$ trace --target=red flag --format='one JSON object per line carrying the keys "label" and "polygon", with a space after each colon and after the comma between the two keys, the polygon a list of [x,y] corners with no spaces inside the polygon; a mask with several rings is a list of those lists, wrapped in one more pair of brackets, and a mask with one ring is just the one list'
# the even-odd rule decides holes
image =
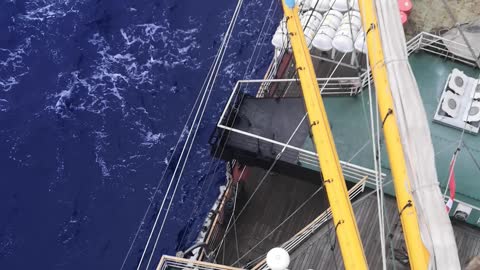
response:
{"label": "red flag", "polygon": [[450,164],[449,170],[448,187],[450,191],[449,193],[450,197],[447,202],[446,205],[446,209],[448,213],[452,207],[454,201],[456,189],[456,184],[454,171],[454,167],[455,165],[458,152],[461,149],[457,149],[455,152]]}

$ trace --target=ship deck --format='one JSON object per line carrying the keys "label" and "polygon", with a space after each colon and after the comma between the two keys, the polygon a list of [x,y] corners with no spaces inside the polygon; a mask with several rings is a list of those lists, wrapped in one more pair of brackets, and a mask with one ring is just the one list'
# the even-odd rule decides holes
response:
{"label": "ship deck", "polygon": [[[269,249],[286,241],[292,236],[329,207],[320,184],[320,173],[317,183],[270,172],[261,183],[267,171],[259,168],[249,167],[246,179],[239,184],[235,216],[237,220],[227,235],[217,257],[216,263],[235,266],[243,266],[257,262],[262,259],[264,255]],[[246,203],[251,196],[251,200],[246,206]],[[245,210],[241,213],[243,206]]]}
{"label": "ship deck", "polygon": [[[258,190],[253,196],[245,211],[240,216],[236,210],[237,220],[225,239],[224,244],[218,254],[216,263],[249,269],[262,260],[270,249],[281,245],[299,231],[327,208],[328,204],[325,193],[319,190],[320,186],[310,182],[277,174],[270,174],[263,183],[259,185],[266,171],[255,167],[250,167],[250,172],[245,180],[243,189],[238,195],[237,210],[242,208],[247,198],[251,197],[255,189],[259,186]],[[333,224],[329,220],[310,237],[291,252],[291,263],[289,269],[343,269],[342,259],[336,240]],[[370,269],[381,269],[380,237],[376,194],[367,188],[362,194],[354,200],[353,206],[365,253]],[[384,209],[386,225],[387,253],[388,263],[390,267],[395,264],[396,269],[408,269],[408,266],[401,263],[405,253],[403,249],[404,244],[395,201],[394,197],[386,196],[384,202]],[[480,253],[480,231],[464,223],[452,221],[457,242],[459,254],[462,265],[466,265],[469,260]],[[392,237],[388,237],[391,230]],[[391,256],[393,251],[395,257]]]}
{"label": "ship deck", "polygon": [[[478,224],[480,220],[480,180],[480,140],[478,134],[462,133],[463,131],[432,121],[440,98],[449,74],[455,68],[462,70],[466,75],[476,78],[480,75],[479,70],[467,65],[421,51],[409,55],[410,63],[417,82],[429,122],[435,154],[435,159],[441,189],[445,191],[449,170],[449,164],[461,138],[463,142],[456,164],[455,171],[457,188],[456,199],[477,209],[471,213],[467,221],[471,224]],[[370,104],[368,89],[364,89],[361,93],[355,96],[324,96],[324,102],[333,135],[340,160],[372,170],[374,160],[371,143],[370,118],[369,112]],[[289,101],[294,107],[288,110],[291,115],[298,114],[296,118],[301,119],[304,113],[300,87],[298,83],[280,83],[275,87],[276,93],[271,93],[275,97],[299,98],[300,102]],[[284,143],[289,136],[289,130],[293,130],[298,125],[298,121],[292,116],[283,121],[282,127],[287,133],[280,138],[279,133],[272,130],[265,130],[265,125],[257,125],[253,120],[249,122],[248,132]],[[325,77],[332,68],[332,64],[314,58],[314,64],[319,77]],[[304,160],[294,157],[293,165],[320,172],[318,165],[310,160]],[[315,152],[311,138],[303,135],[303,142],[294,145],[311,152]],[[382,144],[382,169],[388,179],[390,175],[390,167],[385,149]],[[343,77],[354,76],[354,69],[340,66],[334,76]],[[296,73],[290,62],[283,78],[291,78]],[[246,136],[236,134],[237,138],[243,136],[243,140],[238,140],[237,146],[245,148]],[[390,195],[394,195],[393,187],[384,190]],[[273,123],[276,118],[271,112],[268,117],[274,117],[270,120],[264,120]],[[374,103],[374,91],[372,91],[372,103]],[[257,139],[249,139],[254,141],[256,146]]]}
{"label": "ship deck", "polygon": [[[278,225],[290,215],[310,196],[320,187],[320,174],[318,183],[280,174],[270,174],[260,187],[244,212],[238,219],[233,229],[226,235],[226,239],[217,259],[218,263],[240,267],[249,268],[262,260],[269,249],[281,245],[329,206],[323,192],[319,192],[290,219],[277,229]],[[324,101],[340,159],[368,168],[373,168],[373,157],[370,140],[369,119],[369,92],[365,90],[357,96],[325,96]],[[478,77],[480,73],[478,69],[421,51],[409,55],[409,60],[418,84],[428,119],[432,120],[447,78],[453,68],[458,68],[470,77]],[[480,136],[466,133],[462,136],[463,142],[462,151],[458,157],[455,171],[457,186],[456,199],[474,208],[466,222],[477,226],[480,221],[480,180]],[[289,269],[343,269],[342,262],[338,247],[335,243],[335,234],[330,221],[306,241],[291,252],[291,264]],[[380,244],[377,209],[375,195],[356,199],[353,204],[355,214],[369,265],[371,269],[381,269]],[[462,135],[460,130],[429,121],[440,185],[443,192],[446,185],[449,163]],[[392,186],[387,186],[384,208],[387,230],[392,230],[393,239],[387,238],[387,252],[395,255],[389,257],[388,263],[396,265],[397,269],[408,269],[408,265],[400,263],[401,257],[405,258],[404,246],[401,225],[395,226],[398,221],[398,215]],[[456,221],[452,216],[452,221],[457,242],[460,260],[463,266],[473,257],[480,254],[480,231],[477,227]],[[266,170],[251,167],[251,172],[245,181],[243,196],[250,197]],[[277,88],[276,96],[300,97],[301,93],[299,84],[295,83],[284,84]],[[320,77],[328,75],[330,65],[316,59],[314,63]],[[382,171],[387,174],[386,179],[390,179],[388,159],[385,150],[382,149]],[[338,70],[336,76],[352,76],[352,69],[344,68]],[[307,136],[302,148],[313,152],[312,140]],[[295,70],[289,62],[284,78],[294,77]],[[298,165],[319,171],[318,166],[300,163]]]}
{"label": "ship deck", "polygon": [[[461,139],[463,143],[456,162],[455,173],[457,187],[456,198],[460,201],[479,207],[480,198],[480,138],[478,134],[472,134],[465,132],[462,136],[462,131],[432,121],[442,92],[448,76],[454,67],[463,71],[467,75],[475,78],[479,77],[480,73],[478,69],[433,55],[425,52],[418,52],[410,55],[409,60],[419,88],[429,123],[435,154],[435,159],[441,190],[445,189],[448,177],[450,161]],[[373,168],[373,156],[370,143],[369,117],[368,113],[369,107],[368,92],[364,91],[358,97],[325,97],[324,99],[340,159],[345,160],[369,168]],[[389,178],[390,168],[386,152],[382,144],[382,168]],[[468,222],[475,224],[479,222],[480,211],[475,211],[468,217]],[[304,148],[310,150],[314,150],[311,140],[307,137]],[[385,189],[390,195],[394,195],[393,189]]]}
{"label": "ship deck", "polygon": [[[456,198],[460,201],[480,209],[480,163],[480,135],[466,132],[462,135],[462,131],[433,121],[440,97],[449,74],[455,67],[471,77],[480,78],[480,73],[479,69],[425,52],[420,51],[410,55],[409,60],[419,88],[429,123],[435,154],[435,160],[441,189],[444,190],[447,184],[450,162],[461,138],[463,142],[456,162],[455,173],[457,187]],[[324,96],[324,102],[338,153],[340,159],[363,167],[372,169],[374,160],[371,143],[368,88],[356,96]],[[382,144],[382,171],[390,178],[390,167],[385,149]],[[467,220],[471,224],[480,224],[480,211],[473,211]],[[315,151],[311,138],[307,136],[302,148],[306,150]],[[300,96],[300,85],[292,84],[290,92],[292,96]],[[320,171],[316,164],[306,163],[300,163],[301,166]],[[394,195],[393,187],[385,190],[389,195]],[[372,100],[374,101],[374,90]]]}
{"label": "ship deck", "polygon": [[[294,251],[291,255],[291,260],[290,269],[343,269],[343,265],[340,252],[338,247],[334,247],[335,237],[331,229],[331,224],[321,229],[306,242]],[[377,202],[375,195],[358,198],[353,204],[355,214],[363,243],[365,253],[370,269],[382,269],[381,251],[380,247]],[[390,270],[395,263],[395,269],[409,269],[408,265],[402,264],[401,261],[405,253],[402,248],[404,245],[401,232],[401,225],[395,226],[399,221],[398,212],[396,208],[396,203],[394,197],[385,197],[384,207],[387,230],[393,230],[393,238],[386,236],[387,256],[387,266]],[[454,222],[453,226],[458,248],[461,265],[465,266],[470,259],[480,253],[480,235],[479,231],[464,223]],[[391,253],[395,254],[396,259],[392,260]]]}

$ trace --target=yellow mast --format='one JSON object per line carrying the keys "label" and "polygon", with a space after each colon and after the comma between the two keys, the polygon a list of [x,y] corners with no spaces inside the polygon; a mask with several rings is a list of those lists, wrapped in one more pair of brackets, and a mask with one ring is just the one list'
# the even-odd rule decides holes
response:
{"label": "yellow mast", "polygon": [[286,0],[282,2],[285,15],[287,19],[287,26],[292,46],[307,112],[309,120],[314,143],[318,154],[319,163],[323,176],[325,188],[327,192],[335,226],[338,240],[345,267],[345,269],[368,269],[368,268],[352,207],[349,199],[345,182],[339,161],[329,123],[319,89],[309,51],[306,45],[303,30],[298,14],[298,9],[293,0]]}
{"label": "yellow mast", "polygon": [[398,209],[399,211],[410,263],[411,269],[416,270],[428,268],[429,254],[424,245],[421,238],[417,214],[413,198],[410,192],[410,181],[407,174],[407,169],[402,144],[395,114],[393,99],[388,80],[387,71],[385,65],[380,33],[377,26],[377,19],[373,0],[359,0],[359,5],[362,18],[362,23],[366,33],[366,39],[368,47],[369,62],[372,69],[373,78],[375,85],[380,116],[384,123],[383,125],[384,135],[392,173]]}

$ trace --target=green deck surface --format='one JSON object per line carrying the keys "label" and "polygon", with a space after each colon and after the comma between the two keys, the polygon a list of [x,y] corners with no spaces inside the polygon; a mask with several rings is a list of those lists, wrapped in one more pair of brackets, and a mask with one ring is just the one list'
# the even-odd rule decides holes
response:
{"label": "green deck surface", "polygon": [[[439,100],[448,76],[453,68],[461,69],[467,76],[478,77],[480,73],[477,69],[432,55],[422,52],[418,52],[408,57],[419,87],[429,122],[435,153],[435,158],[440,185],[443,193],[446,185],[449,169],[449,163],[461,137],[462,131],[432,121]],[[326,97],[324,100],[338,153],[340,159],[358,165],[373,169],[374,156],[372,150],[370,129],[369,100],[368,92],[366,88],[363,93],[356,97]],[[464,144],[456,162],[455,172],[457,188],[456,199],[480,208],[480,135],[474,135],[465,133],[463,139]],[[387,180],[391,179],[387,155],[382,142],[382,172],[387,174]],[[467,223],[477,224],[480,216],[479,211],[472,211]],[[311,140],[308,136],[303,148],[315,151]],[[384,190],[389,194],[394,195],[391,185]],[[305,164],[300,165],[313,168]]]}

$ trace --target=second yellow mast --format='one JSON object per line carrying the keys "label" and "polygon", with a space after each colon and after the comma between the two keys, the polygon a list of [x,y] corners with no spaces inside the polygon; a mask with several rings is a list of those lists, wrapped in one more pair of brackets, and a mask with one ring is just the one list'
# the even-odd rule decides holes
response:
{"label": "second yellow mast", "polygon": [[399,130],[396,117],[392,95],[389,84],[387,71],[384,61],[384,56],[374,3],[374,0],[359,0],[359,5],[362,18],[362,23],[366,33],[366,38],[368,50],[368,55],[378,100],[378,105],[381,119],[383,119],[383,126],[385,141],[390,163],[398,208],[409,258],[410,267],[414,270],[424,270],[428,268],[429,256],[421,238],[417,213],[412,194],[410,192],[410,181],[408,176],[405,158]]}

